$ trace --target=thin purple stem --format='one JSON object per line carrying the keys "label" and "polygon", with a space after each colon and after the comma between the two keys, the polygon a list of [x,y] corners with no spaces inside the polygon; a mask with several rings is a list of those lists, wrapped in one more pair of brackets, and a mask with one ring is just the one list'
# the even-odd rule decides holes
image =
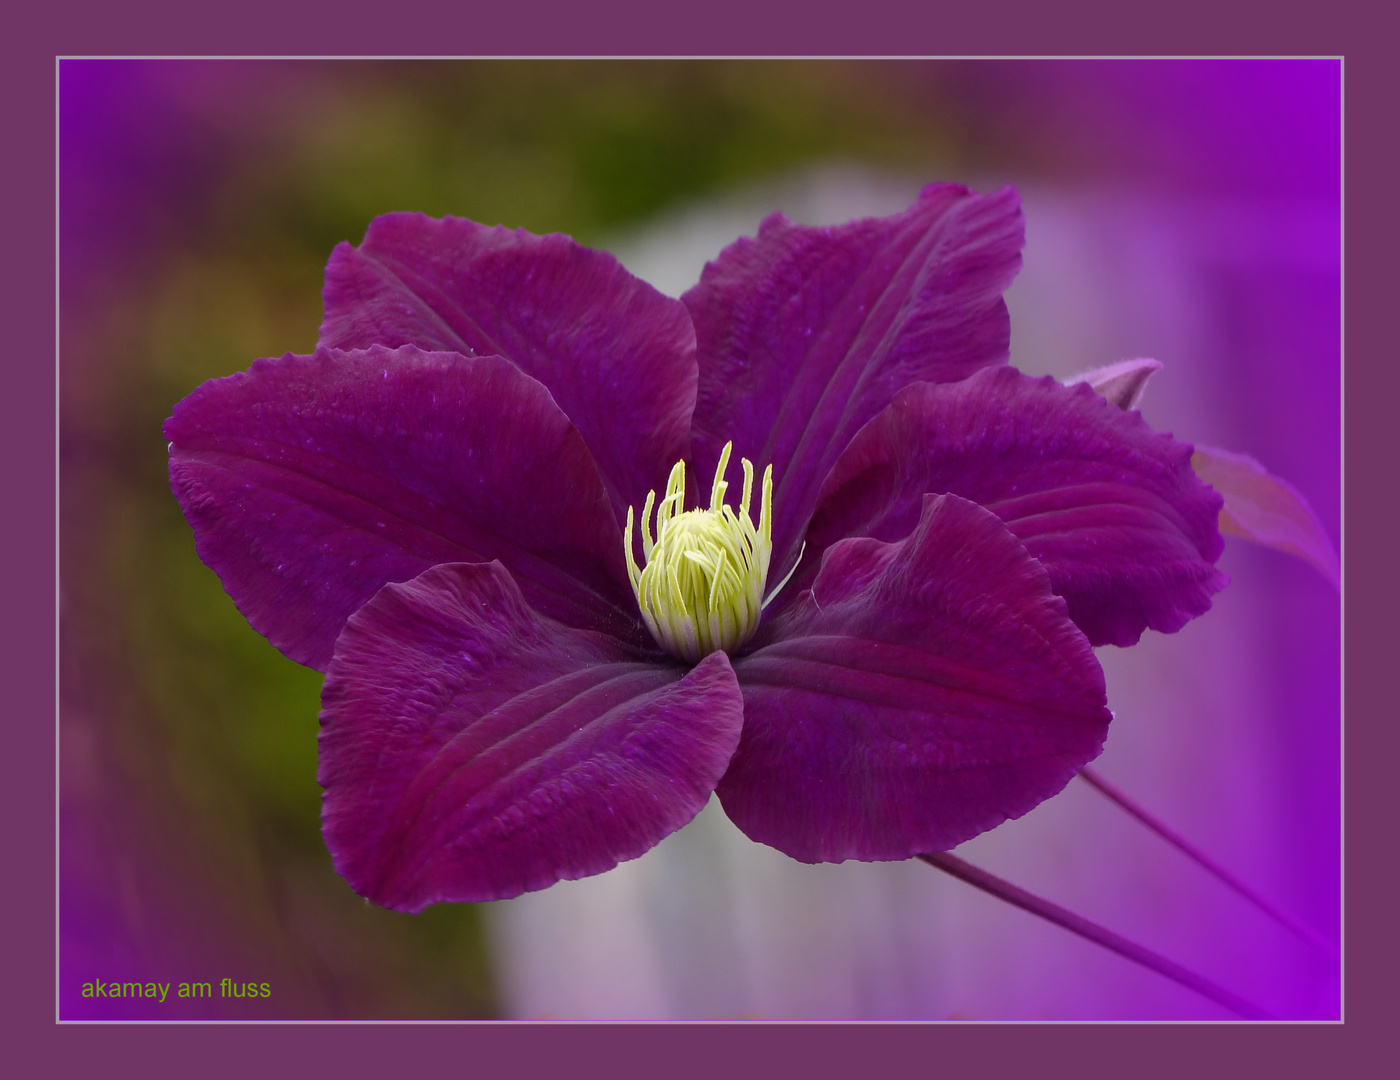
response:
{"label": "thin purple stem", "polygon": [[947,852],[917,855],[922,860],[971,885],[1087,939],[1164,976],[1247,1019],[1272,1020],[1277,1018],[1251,1002],[1165,957],[1053,903],[1022,889]]}
{"label": "thin purple stem", "polygon": [[1136,803],[1120,790],[1086,766],[1079,773],[1080,777],[1225,884],[1296,935],[1323,952],[1333,960],[1340,959],[1339,948],[1307,925],[1263,896],[1170,827]]}

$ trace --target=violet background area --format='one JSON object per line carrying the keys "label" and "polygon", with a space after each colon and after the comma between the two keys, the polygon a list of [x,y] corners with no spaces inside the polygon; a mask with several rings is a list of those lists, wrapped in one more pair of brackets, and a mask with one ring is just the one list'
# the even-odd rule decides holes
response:
{"label": "violet background area", "polygon": [[[64,61],[60,79],[60,1014],[64,1019],[589,1017],[690,1019],[1223,1018],[1221,1010],[919,865],[804,867],[727,834],[713,808],[650,855],[599,878],[485,908],[441,905],[416,918],[368,908],[335,876],[320,841],[314,768],[318,676],[285,660],[250,631],[199,560],[165,481],[160,420],[197,383],[315,343],[321,267],[335,241],[358,240],[373,214],[407,208],[572,235],[612,250],[665,291],[679,291],[722,244],[778,206],[813,222],[895,209],[926,179],[1020,187],[1028,210],[1026,269],[1011,291],[1013,364],[1059,376],[1139,354],[1164,361],[1142,407],[1149,421],[1181,438],[1250,453],[1306,494],[1335,543],[1340,541],[1340,81],[1337,61],[786,63],[457,63]],[[1117,717],[1100,770],[1326,936],[1340,924],[1340,627],[1338,594],[1304,563],[1232,540],[1221,563],[1235,580],[1204,619],[1131,650],[1100,649]],[[1291,1019],[1338,1016],[1338,973],[1077,783],[1030,815],[965,846],[959,853],[1181,960]],[[91,980],[220,981],[271,983],[268,1000],[94,1002],[80,991]]]}

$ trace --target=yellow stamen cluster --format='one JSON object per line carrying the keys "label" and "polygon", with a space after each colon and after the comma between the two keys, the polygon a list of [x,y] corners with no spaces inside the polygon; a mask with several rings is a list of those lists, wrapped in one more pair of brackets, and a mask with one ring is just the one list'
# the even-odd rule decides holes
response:
{"label": "yellow stamen cluster", "polygon": [[637,568],[632,545],[633,511],[629,506],[624,538],[628,573],[645,623],[659,645],[671,654],[692,663],[717,650],[734,651],[752,636],[759,623],[771,552],[772,466],[764,470],[760,519],[756,527],[749,514],[754,474],[752,462],[743,458],[744,486],[737,514],[723,499],[728,486],[724,478],[732,447],[730,442],[722,451],[713,482],[709,509],[684,510],[685,465],[679,461],[670,473],[664,498],[656,508],[656,537],[653,542],[650,523],[656,492],[649,492],[642,515],[641,534],[645,569]]}

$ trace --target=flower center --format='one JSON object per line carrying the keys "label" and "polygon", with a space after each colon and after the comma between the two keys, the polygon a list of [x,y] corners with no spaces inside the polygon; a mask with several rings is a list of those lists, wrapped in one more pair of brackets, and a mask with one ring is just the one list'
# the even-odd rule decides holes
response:
{"label": "flower center", "polygon": [[649,492],[642,514],[641,533],[645,569],[638,569],[632,547],[633,511],[629,506],[624,538],[628,574],[645,623],[659,645],[674,656],[693,663],[717,649],[731,652],[749,639],[759,625],[771,552],[772,465],[767,466],[763,479],[760,520],[756,527],[749,514],[754,472],[751,461],[742,458],[745,485],[737,513],[723,501],[728,486],[724,478],[732,447],[728,442],[721,453],[714,478],[709,509],[684,510],[685,462],[677,462],[670,472],[665,496],[656,508],[656,539],[652,539],[650,521],[656,492]]}

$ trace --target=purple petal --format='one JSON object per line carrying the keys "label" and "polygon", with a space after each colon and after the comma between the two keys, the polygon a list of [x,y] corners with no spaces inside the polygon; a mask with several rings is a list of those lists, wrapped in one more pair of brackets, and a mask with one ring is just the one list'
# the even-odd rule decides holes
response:
{"label": "purple petal", "polygon": [[[1191,471],[1191,447],[1152,430],[1136,412],[1125,413],[1084,385],[1064,387],[1049,378],[1033,379],[1009,367],[980,373],[957,385],[918,384],[907,388],[852,440],[824,483],[807,537],[807,560],[844,536],[865,535],[892,542],[909,534],[919,520],[925,493],[952,492],[996,513],[1048,570],[1053,589],[1067,600],[1071,617],[1094,644],[1135,644],[1145,627],[1172,633],[1211,607],[1211,597],[1229,581],[1214,565],[1223,547],[1216,523],[1221,499]],[[790,587],[801,587],[804,568]]]}
{"label": "purple petal", "polygon": [[853,434],[911,381],[955,382],[986,366],[1002,364],[1008,356],[1009,320],[1001,294],[1020,267],[1024,220],[1013,188],[983,197],[956,185],[930,185],[909,210],[889,218],[859,220],[834,228],[801,228],[777,213],[764,222],[756,238],[741,238],[706,267],[699,284],[682,297],[696,324],[700,377],[691,450],[702,484],[708,481],[723,445],[732,438],[735,454],[774,468],[773,578],[778,581],[794,561],[822,479]]}
{"label": "purple petal", "polygon": [[1222,534],[1235,536],[1291,554],[1310,563],[1340,592],[1341,572],[1339,558],[1329,536],[1304,495],[1285,480],[1271,474],[1251,456],[1196,444],[1192,456],[1192,468],[1219,493],[1224,501],[1218,521]]}
{"label": "purple petal", "polygon": [[566,624],[643,639],[621,557],[621,542],[600,477],[583,441],[542,385],[502,358],[428,353],[406,346],[257,361],[249,372],[206,383],[179,404],[167,424],[172,487],[195,533],[197,549],[255,629],[297,662],[324,669],[346,619],[386,582],[407,580],[438,563],[499,559],[516,575],[531,605]]}
{"label": "purple petal", "polygon": [[896,545],[865,538],[844,541],[828,549],[813,589],[776,621],[768,645],[733,663],[745,702],[745,726],[739,749],[717,790],[728,815],[747,835],[803,861],[890,860],[949,848],[1026,811],[1057,792],[1101,750],[1109,720],[1102,672],[1086,640],[1064,613],[1064,601],[1052,594],[1043,568],[992,514],[955,496],[929,496],[915,533]]}
{"label": "purple petal", "polygon": [[439,220],[415,213],[393,213],[375,219],[358,249],[342,242],[333,252],[326,273],[320,345],[345,349],[414,344],[424,349],[506,357],[546,386],[584,438],[604,477],[620,524],[630,504],[640,508],[649,489],[662,487],[669,468],[687,454],[696,384],[694,330],[684,306],[631,275],[610,255],[582,247],[565,235],[537,236],[451,217]]}
{"label": "purple petal", "polygon": [[725,654],[713,653],[694,668],[650,662],[607,636],[566,628],[533,612],[505,568],[494,563],[441,565],[404,584],[387,586],[350,619],[336,646],[324,688],[318,781],[324,786],[323,831],[338,871],[363,895],[390,908],[415,912],[434,902],[497,900],[603,871],[647,851],[702,809],[734,750],[742,724],[742,700]]}

